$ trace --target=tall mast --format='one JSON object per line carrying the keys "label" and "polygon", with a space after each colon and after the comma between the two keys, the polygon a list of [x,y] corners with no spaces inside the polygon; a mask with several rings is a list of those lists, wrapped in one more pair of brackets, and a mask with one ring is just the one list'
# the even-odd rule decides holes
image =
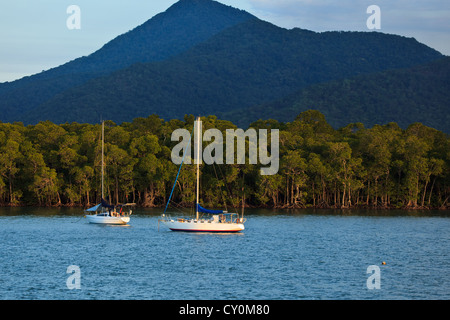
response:
{"label": "tall mast", "polygon": [[200,156],[200,143],[201,121],[199,116],[197,119],[197,176],[196,195],[196,220],[200,219],[199,218],[198,206],[199,204],[199,176]]}
{"label": "tall mast", "polygon": [[102,199],[104,199],[104,121],[102,121],[102,155],[101,172],[101,183],[102,195]]}

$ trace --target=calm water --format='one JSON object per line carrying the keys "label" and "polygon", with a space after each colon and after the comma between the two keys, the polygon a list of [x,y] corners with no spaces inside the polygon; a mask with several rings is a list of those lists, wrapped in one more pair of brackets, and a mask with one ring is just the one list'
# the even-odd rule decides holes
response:
{"label": "calm water", "polygon": [[[276,212],[267,210],[248,210],[246,229],[242,234],[197,234],[172,232],[157,224],[159,210],[139,210],[133,215],[130,227],[90,225],[78,209],[56,209],[2,208],[0,214],[0,299],[163,299],[168,300],[201,299],[249,300],[266,299],[450,299],[450,211],[441,212],[325,211]],[[65,273],[69,265],[78,265],[81,271],[81,289],[69,290],[65,282],[71,274]],[[380,267],[381,289],[367,289],[367,269],[372,264]]]}

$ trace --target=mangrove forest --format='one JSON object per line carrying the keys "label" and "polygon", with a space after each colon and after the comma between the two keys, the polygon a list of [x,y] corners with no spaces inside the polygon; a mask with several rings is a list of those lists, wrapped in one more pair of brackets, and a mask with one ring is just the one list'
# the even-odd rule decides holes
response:
{"label": "mangrove forest", "polygon": [[[279,129],[279,172],[274,175],[260,175],[261,164],[227,164],[201,165],[201,202],[206,206],[233,208],[248,207],[297,208],[433,208],[448,209],[450,194],[450,140],[447,134],[416,122],[405,129],[393,122],[366,128],[359,122],[337,129],[328,124],[323,114],[314,110],[308,110],[298,115],[293,122],[285,123],[274,120],[258,120],[249,126],[255,129]],[[95,124],[66,123],[58,125],[47,120],[34,125],[25,126],[22,122],[0,123],[0,206],[87,206],[101,202],[101,123]],[[105,174],[105,197],[112,203],[134,202],[141,207],[160,207],[165,205],[173,186],[179,167],[170,161],[172,149],[178,142],[170,139],[174,129],[185,128],[192,132],[194,115],[186,115],[183,120],[164,120],[155,115],[119,124],[109,121],[105,122],[104,166]],[[175,186],[172,202],[181,207],[194,207],[195,183],[195,164],[184,164]],[[238,128],[232,122],[210,116],[202,118],[204,130],[215,128],[221,131]]]}

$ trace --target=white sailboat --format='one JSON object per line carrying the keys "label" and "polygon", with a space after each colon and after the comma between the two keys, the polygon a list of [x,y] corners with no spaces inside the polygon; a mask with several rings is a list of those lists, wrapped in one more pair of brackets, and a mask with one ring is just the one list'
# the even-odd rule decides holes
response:
{"label": "white sailboat", "polygon": [[[131,206],[135,204],[125,204],[116,206],[112,206],[108,204],[102,199],[102,203],[99,204],[91,208],[86,210],[86,212],[94,212],[93,214],[85,215],[89,223],[96,224],[121,225],[124,225],[130,223],[130,216],[132,212]],[[124,208],[131,207],[127,210]]]}
{"label": "white sailboat", "polygon": [[115,206],[111,205],[104,200],[104,122],[102,122],[102,154],[101,177],[101,182],[102,196],[101,203],[84,211],[91,214],[85,215],[89,223],[96,224],[119,225],[124,225],[130,223],[130,216],[132,213],[131,207],[135,205],[134,203],[130,203],[122,204]]}
{"label": "white sailboat", "polygon": [[[200,147],[197,147],[197,171],[196,176],[197,180],[196,185],[196,215],[192,218],[184,218],[180,217],[176,218],[172,218],[170,215],[166,215],[166,211],[176,184],[176,180],[175,182],[164,212],[158,222],[161,222],[173,231],[196,232],[211,232],[230,233],[243,231],[245,229],[244,224],[246,220],[245,218],[237,213],[228,213],[227,211],[217,210],[209,210],[202,207],[199,203],[199,183]],[[200,146],[201,128],[201,121],[199,116],[195,124],[197,132],[197,145]],[[199,215],[202,214],[209,214],[210,218],[204,218]],[[184,152],[184,156],[186,154],[186,150],[190,147],[190,141]],[[182,162],[178,171],[180,171],[183,161]]]}

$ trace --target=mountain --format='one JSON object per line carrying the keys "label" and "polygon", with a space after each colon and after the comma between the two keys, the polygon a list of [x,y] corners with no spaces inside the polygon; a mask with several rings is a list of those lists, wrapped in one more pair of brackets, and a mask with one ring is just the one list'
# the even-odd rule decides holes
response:
{"label": "mountain", "polygon": [[438,53],[412,39],[378,33],[340,32],[316,33],[299,29],[287,30],[257,19],[252,19],[225,30],[181,54],[160,62],[137,64],[104,77],[94,79],[84,85],[72,88],[45,102],[35,111],[22,118],[27,121],[51,119],[56,122],[76,121],[89,122],[102,116],[117,122],[130,121],[136,117],[144,117],[155,112],[165,119],[182,118],[186,113],[208,115],[234,110],[244,110],[249,107],[282,98],[300,89],[315,84],[362,74],[370,74],[388,69],[409,67],[441,57]]}
{"label": "mountain", "polygon": [[[252,111],[257,110],[257,118],[267,119],[271,111],[266,110],[267,103],[294,96],[290,101],[297,101],[298,93],[314,86],[359,77],[359,81],[378,73],[398,69],[407,69],[442,58],[440,53],[410,38],[374,32],[330,32],[318,33],[297,28],[288,30],[258,19],[248,13],[208,0],[181,0],[163,13],[156,16],[137,28],[115,39],[93,54],[35,76],[0,85],[0,105],[2,121],[22,121],[26,123],[36,123],[42,120],[50,120],[57,123],[70,122],[96,122],[101,118],[107,118],[119,123],[155,113],[166,119],[181,118],[186,114],[227,114],[230,120],[243,119]],[[370,110],[365,110],[360,119],[372,114],[373,105]],[[283,105],[285,112],[296,112],[288,105]],[[364,92],[371,92],[369,88],[361,88]],[[319,95],[326,91],[315,91]]]}
{"label": "mountain", "polygon": [[77,71],[93,72],[105,71],[109,72],[130,66],[138,62],[143,63],[164,60],[178,54],[207,39],[223,30],[240,23],[255,18],[251,14],[210,0],[181,0],[162,13],[157,15],[143,24],[109,42],[96,52],[70,67]]}
{"label": "mountain", "polygon": [[109,74],[114,71],[139,63],[164,60],[208,39],[212,36],[225,29],[240,23],[255,18],[251,14],[210,0],[180,0],[164,12],[157,15],[143,24],[105,44],[102,48],[86,57],[82,57],[50,70],[14,81],[0,84],[0,121],[23,121],[23,117],[27,112],[36,108],[36,112],[39,113],[39,106],[56,95],[68,89],[85,83],[89,80]]}
{"label": "mountain", "polygon": [[285,122],[292,122],[298,114],[309,109],[316,109],[321,111],[326,117],[334,128],[340,128],[351,123],[361,122],[367,127],[371,127],[376,124],[384,124],[395,121],[401,128],[406,128],[413,123],[418,122],[450,134],[450,114],[449,110],[450,92],[450,57],[444,57],[428,64],[402,69],[391,70],[365,75],[359,75],[341,80],[337,80],[313,85],[298,91],[279,100],[245,109],[222,113],[220,117],[234,120],[237,125],[244,127],[258,119],[275,119]]}

